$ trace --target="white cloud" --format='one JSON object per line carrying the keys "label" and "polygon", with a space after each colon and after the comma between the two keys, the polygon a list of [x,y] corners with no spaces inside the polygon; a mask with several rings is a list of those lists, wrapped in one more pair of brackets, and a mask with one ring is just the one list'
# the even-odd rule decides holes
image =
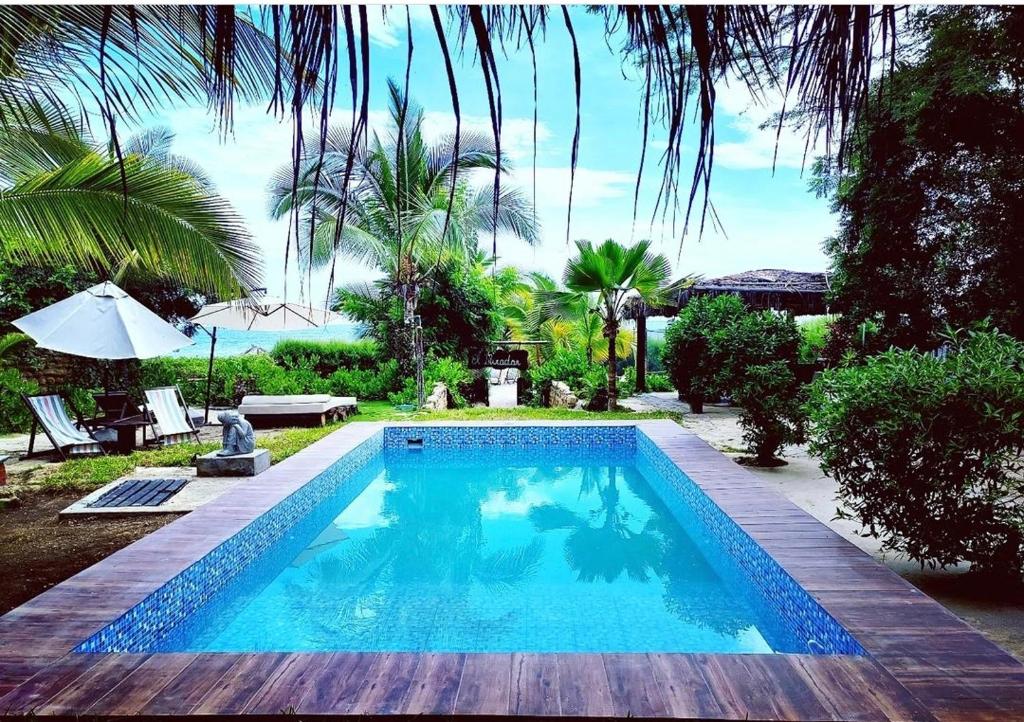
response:
{"label": "white cloud", "polygon": [[752,100],[748,89],[742,81],[733,81],[730,85],[718,87],[716,95],[717,124],[726,126],[742,138],[737,141],[718,141],[715,147],[715,164],[724,167],[743,170],[772,168],[773,164],[779,168],[802,168],[824,150],[813,144],[807,149],[805,131],[784,126],[777,142],[775,122],[771,122],[773,114],[782,109],[782,96],[778,93],[768,93],[764,105]]}

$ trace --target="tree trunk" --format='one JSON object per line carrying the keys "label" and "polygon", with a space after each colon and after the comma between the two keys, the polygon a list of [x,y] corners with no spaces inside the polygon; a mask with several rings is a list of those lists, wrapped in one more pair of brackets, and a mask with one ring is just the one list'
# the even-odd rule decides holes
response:
{"label": "tree trunk", "polygon": [[607,324],[608,350],[608,373],[607,377],[608,385],[607,411],[615,411],[617,404],[617,370],[616,345],[618,326],[617,322],[611,322]]}
{"label": "tree trunk", "polygon": [[418,304],[418,286],[414,282],[406,286],[403,295],[403,322],[405,329],[409,355],[412,361],[416,385],[417,405],[422,407],[425,401],[425,393],[423,373],[423,352],[421,331],[416,324],[416,312]]}

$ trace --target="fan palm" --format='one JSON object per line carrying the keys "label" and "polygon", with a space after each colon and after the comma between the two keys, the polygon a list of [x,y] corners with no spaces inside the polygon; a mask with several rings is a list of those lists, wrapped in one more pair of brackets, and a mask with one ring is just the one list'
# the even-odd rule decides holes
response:
{"label": "fan palm", "polygon": [[620,328],[626,301],[631,297],[638,296],[648,304],[657,305],[664,303],[668,295],[691,282],[689,277],[670,285],[671,265],[664,255],[650,253],[650,241],[641,241],[628,248],[610,239],[595,247],[589,240],[576,242],[578,255],[567,263],[563,279],[567,291],[545,291],[540,294],[545,308],[552,314],[565,318],[579,317],[581,304],[586,304],[601,320],[602,334],[607,341],[607,361],[608,410],[614,410],[617,403],[617,364]]}
{"label": "fan palm", "polygon": [[127,265],[205,292],[234,297],[260,284],[261,256],[240,219],[228,203],[213,191],[207,179],[191,162],[168,152],[172,134],[162,130],[151,131],[122,143],[120,160],[110,148],[93,143],[81,127],[65,127],[59,131],[39,123],[29,128],[0,130],[0,256],[16,260],[39,260],[95,268],[108,275]]}
{"label": "fan palm", "polygon": [[533,245],[538,239],[538,226],[530,203],[518,189],[502,186],[498,194],[490,184],[473,191],[468,175],[475,170],[496,168],[499,155],[490,137],[472,132],[446,137],[431,145],[422,134],[423,111],[409,102],[395,82],[389,81],[391,127],[383,134],[374,132],[367,145],[360,144],[351,128],[332,128],[325,138],[309,138],[305,145],[311,151],[301,159],[297,184],[290,165],[279,169],[270,187],[270,213],[274,219],[296,213],[300,261],[309,266],[332,266],[338,253],[375,267],[385,274],[387,288],[402,300],[408,359],[416,365],[418,393],[422,404],[421,351],[415,342],[413,330],[421,290],[444,263],[466,262],[477,252],[479,234],[506,233]]}

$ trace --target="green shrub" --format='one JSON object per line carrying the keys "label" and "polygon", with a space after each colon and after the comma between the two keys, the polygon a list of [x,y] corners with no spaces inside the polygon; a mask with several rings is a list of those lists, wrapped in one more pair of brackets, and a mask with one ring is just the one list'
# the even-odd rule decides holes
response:
{"label": "green shrub", "polygon": [[691,299],[667,328],[662,361],[674,386],[690,404],[693,411],[698,413],[705,398],[735,392],[745,381],[746,370],[750,367],[776,361],[795,362],[800,336],[793,318],[770,311],[748,311],[738,296],[726,294],[714,297],[701,296]]}
{"label": "green shrub", "polygon": [[290,339],[278,341],[270,352],[270,357],[279,365],[286,369],[307,368],[325,378],[329,376],[339,369],[354,370],[371,370],[377,365],[379,357],[378,347],[375,342],[368,340],[350,342],[346,341],[314,341]]}
{"label": "green shrub", "polygon": [[674,386],[689,403],[692,411],[700,413],[704,399],[720,391],[717,382],[720,367],[710,340],[713,333],[724,328],[733,320],[743,315],[745,311],[741,298],[734,295],[722,295],[714,297],[700,296],[692,297],[676,318],[666,328],[665,345],[662,351],[661,362],[669,374]]}
{"label": "green shrub", "polygon": [[[217,406],[236,406],[246,394],[285,394],[326,393],[330,386],[328,380],[320,377],[309,367],[303,366],[288,370],[277,365],[269,355],[247,355],[215,358],[211,388],[211,404]],[[178,384],[188,404],[199,406],[204,403],[208,360],[200,358],[161,357],[143,361],[141,371],[143,387],[148,388]]]}
{"label": "green shrub", "polygon": [[[592,388],[596,383],[596,375],[601,374],[607,375],[604,367],[596,363],[588,362],[584,351],[573,349],[565,349],[556,351],[541,364],[530,370],[530,379],[537,388],[542,389],[553,381],[563,381],[577,396],[587,396],[587,380],[589,376]],[[605,377],[599,384],[602,388],[608,383]]]}
{"label": "green shrub", "polygon": [[783,445],[803,442],[804,416],[801,403],[801,388],[791,368],[784,362],[774,361],[766,364],[750,366],[746,370],[743,381],[736,391],[735,399],[741,407],[739,422],[743,430],[743,440],[754,455],[757,464],[763,466],[773,465]]}
{"label": "green shrub", "polygon": [[25,379],[15,368],[0,368],[0,433],[17,432],[27,430],[30,426],[32,417],[21,397],[22,394],[31,395],[38,393],[39,388],[35,381]]}
{"label": "green shrub", "polygon": [[660,373],[656,372],[647,374],[647,387],[650,392],[669,392],[674,390],[671,380],[666,373]]}
{"label": "green shrub", "polygon": [[[460,361],[446,357],[436,359],[428,359],[424,369],[425,394],[429,395],[434,385],[439,382],[444,383],[449,391],[451,406],[458,409],[466,405],[465,393],[473,377],[466,365]],[[394,404],[413,404],[417,403],[415,378],[406,378],[400,390],[388,395],[388,400]]]}
{"label": "green shrub", "polygon": [[338,369],[328,377],[329,389],[330,393],[337,396],[354,396],[361,400],[380,400],[387,399],[389,394],[400,388],[398,360],[390,359],[370,369]]}
{"label": "green shrub", "polygon": [[647,366],[649,373],[661,373],[665,371],[662,361],[662,357],[665,341],[663,338],[652,338],[649,333],[648,339],[647,354]]}
{"label": "green shrub", "polygon": [[914,351],[890,351],[866,359],[863,365],[828,369],[811,387],[808,409],[811,452],[820,458],[822,469],[839,481],[839,496],[848,508],[839,515],[856,520],[873,536],[881,538],[883,549],[899,551],[924,564],[945,566],[967,560],[974,568],[1019,575],[1024,564],[1024,481],[1021,455],[1024,443],[1024,343],[993,331],[979,331],[953,338],[953,352],[944,360]]}
{"label": "green shrub", "polygon": [[834,317],[828,316],[815,316],[806,318],[797,325],[800,335],[800,341],[798,354],[800,362],[808,364],[816,363],[822,356],[827,344],[829,329]]}

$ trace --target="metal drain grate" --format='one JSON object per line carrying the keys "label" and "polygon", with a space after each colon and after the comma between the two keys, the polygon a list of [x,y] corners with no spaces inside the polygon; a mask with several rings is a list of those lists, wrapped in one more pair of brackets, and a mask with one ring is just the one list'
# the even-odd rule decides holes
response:
{"label": "metal drain grate", "polygon": [[161,479],[136,479],[126,480],[88,504],[88,508],[105,507],[145,507],[158,506],[162,504],[179,491],[188,483],[189,479]]}

